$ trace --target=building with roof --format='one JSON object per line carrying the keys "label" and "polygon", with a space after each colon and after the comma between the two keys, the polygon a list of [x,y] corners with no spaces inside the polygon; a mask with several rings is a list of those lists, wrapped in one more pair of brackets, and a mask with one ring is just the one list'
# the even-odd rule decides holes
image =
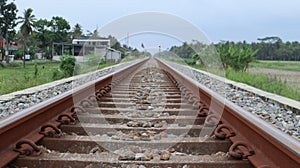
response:
{"label": "building with roof", "polygon": [[69,43],[53,43],[53,51],[54,51],[53,55],[57,56],[66,54],[76,56],[83,56],[91,54],[99,55],[99,56],[104,58],[107,61],[113,62],[117,62],[120,61],[121,57],[121,52],[116,50],[112,48],[110,48],[110,39],[108,38],[87,39],[85,38],[79,38],[77,39],[73,39],[71,44]]}

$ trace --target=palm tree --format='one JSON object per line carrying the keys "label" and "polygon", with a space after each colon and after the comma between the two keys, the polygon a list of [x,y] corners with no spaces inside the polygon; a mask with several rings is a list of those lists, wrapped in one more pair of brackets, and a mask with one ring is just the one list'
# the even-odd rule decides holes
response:
{"label": "palm tree", "polygon": [[35,15],[32,14],[33,10],[30,8],[27,9],[26,8],[23,14],[25,15],[19,19],[21,19],[22,26],[21,24],[20,30],[21,28],[21,32],[25,38],[26,37],[27,37],[32,33],[33,29],[32,31],[33,27],[33,24],[35,21],[36,20]]}
{"label": "palm tree", "polygon": [[[26,49],[26,42],[28,37],[33,31],[33,24],[35,21],[36,20],[35,15],[32,14],[33,10],[30,8],[27,9],[26,8],[23,14],[25,15],[22,17],[20,17],[20,23],[22,23],[21,27],[20,28],[21,34],[23,35],[24,45],[24,51],[25,49],[24,53],[25,53]],[[24,54],[23,64],[23,65],[25,69],[25,56]]]}
{"label": "palm tree", "polygon": [[76,37],[77,37],[77,38],[83,34],[81,25],[77,23],[77,25],[76,23],[73,29],[73,38]]}

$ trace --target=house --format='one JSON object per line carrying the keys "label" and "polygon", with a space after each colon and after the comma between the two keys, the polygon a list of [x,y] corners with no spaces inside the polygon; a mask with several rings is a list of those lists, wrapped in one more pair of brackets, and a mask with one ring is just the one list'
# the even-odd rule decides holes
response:
{"label": "house", "polygon": [[62,55],[67,54],[75,56],[84,56],[92,53],[101,57],[105,58],[106,61],[115,62],[119,62],[121,59],[121,52],[116,50],[112,48],[110,48],[110,39],[108,38],[87,39],[85,38],[76,38],[78,39],[73,39],[71,44],[69,43],[53,43],[54,45],[53,44],[54,55]]}
{"label": "house", "polygon": [[96,52],[100,50],[104,50],[105,52],[105,49],[110,47],[110,40],[107,38],[100,38],[98,39],[74,39],[73,38],[72,43],[53,43],[53,55],[57,55],[57,56],[66,54],[70,55],[79,56],[89,55],[87,54],[93,53],[97,54]]}
{"label": "house", "polygon": [[5,52],[4,54],[6,47],[6,43],[5,38],[2,38],[4,37],[0,35],[0,49],[1,47],[0,54],[0,60],[1,62],[4,58]]}
{"label": "house", "polygon": [[23,47],[23,45],[15,41],[10,42],[9,46],[8,47],[7,49],[7,44],[5,39],[4,37],[0,35],[0,61],[4,60],[5,59],[4,56],[7,55],[8,55],[8,56],[11,62],[12,61],[14,60],[13,56],[14,57],[15,52],[19,50],[19,49]]}
{"label": "house", "polygon": [[106,60],[106,61],[113,62],[119,62],[121,59],[121,52],[112,48],[106,48],[106,52],[104,56]]}
{"label": "house", "polygon": [[101,38],[97,39],[73,39],[72,43],[73,47],[72,55],[76,56],[81,55],[79,56],[87,55],[91,53],[98,54],[100,54],[96,52],[99,51],[98,52],[105,49],[110,47],[110,39],[106,38]]}

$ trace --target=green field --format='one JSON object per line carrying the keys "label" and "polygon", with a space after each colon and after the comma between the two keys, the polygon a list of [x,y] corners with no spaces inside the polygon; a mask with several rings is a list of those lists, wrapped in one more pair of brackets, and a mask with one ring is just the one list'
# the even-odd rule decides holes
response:
{"label": "green field", "polygon": [[0,67],[0,95],[1,95],[16,91],[35,86],[53,81],[52,78],[53,71],[59,67],[59,63],[55,62],[45,61],[41,62],[26,62],[26,68],[23,68],[23,66],[21,62],[17,63],[15,62],[10,65],[5,65],[5,67]]}
{"label": "green field", "polygon": [[[225,74],[226,78],[234,81],[243,83],[271,93],[277,94],[285,97],[300,101],[300,93],[299,89],[300,83],[300,62],[286,61],[258,61],[250,63],[251,68],[246,72],[237,72],[231,69],[226,70]],[[194,68],[206,71],[206,69],[198,65],[192,65]],[[218,71],[214,72],[215,71],[210,71],[210,72],[223,77],[225,76]]]}
{"label": "green field", "polygon": [[[35,86],[51,82],[60,78],[54,77],[54,73],[58,71],[59,67],[59,62],[43,61],[38,62],[26,62],[26,68],[23,68],[22,62],[14,62],[9,65],[0,66],[0,95],[2,95],[21,90]],[[92,66],[85,64],[80,64],[81,69],[79,74],[81,74],[97,70],[97,69],[101,69],[105,67],[115,65],[115,63],[106,63],[101,65]]]}
{"label": "green field", "polygon": [[265,91],[279,95],[290,98],[295,100],[300,101],[300,94],[299,89],[290,85],[285,81],[283,81],[277,78],[275,78],[267,74],[260,73],[244,72],[237,72],[230,70],[229,69],[226,73],[226,78],[227,78],[234,81],[244,83],[248,85],[252,86]]}
{"label": "green field", "polygon": [[257,61],[252,63],[249,65],[253,68],[263,68],[274,69],[288,71],[293,71],[300,72],[300,61]]}

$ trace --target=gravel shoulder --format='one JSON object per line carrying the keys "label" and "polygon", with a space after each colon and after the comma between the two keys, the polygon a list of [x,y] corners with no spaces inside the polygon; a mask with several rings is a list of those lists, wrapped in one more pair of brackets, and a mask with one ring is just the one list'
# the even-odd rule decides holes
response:
{"label": "gravel shoulder", "polygon": [[186,66],[180,65],[176,63],[166,62],[172,67],[189,76],[193,79],[197,81],[201,84],[223,96],[228,100],[238,105],[251,113],[256,116],[273,125],[273,126],[299,140],[300,138],[300,102],[277,95],[260,90],[242,83],[235,82],[212,74]]}
{"label": "gravel shoulder", "polygon": [[0,96],[0,120],[18,112],[56,96],[68,91],[76,87],[86,83],[87,81],[91,81],[103,76],[114,72],[132,64],[137,61],[130,61],[132,62],[127,62],[113,66],[109,67],[93,72],[64,79],[38,86]]}

